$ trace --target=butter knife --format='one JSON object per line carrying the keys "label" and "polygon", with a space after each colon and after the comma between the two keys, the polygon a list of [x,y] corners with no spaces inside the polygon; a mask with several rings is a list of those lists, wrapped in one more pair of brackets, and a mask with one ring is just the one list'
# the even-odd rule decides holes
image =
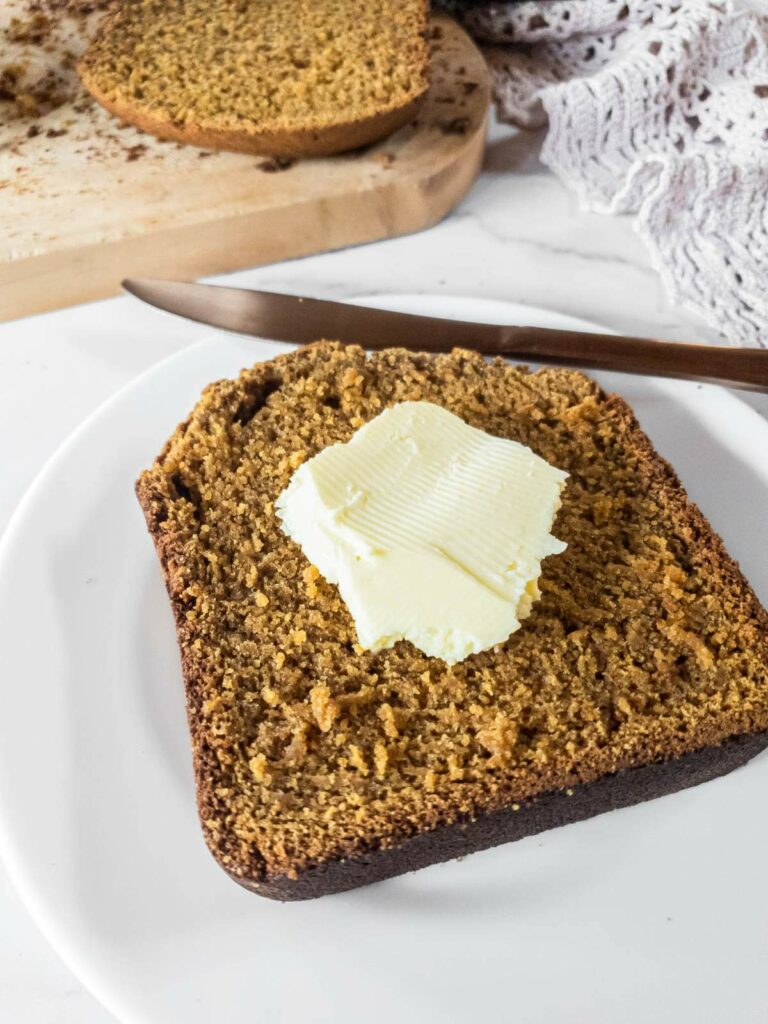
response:
{"label": "butter knife", "polygon": [[457,347],[534,362],[702,381],[768,393],[768,349],[709,346],[540,327],[484,324],[394,312],[339,302],[261,291],[156,279],[126,279],[123,288],[144,302],[182,317],[235,332],[302,345],[324,338],[359,344],[369,350],[397,346],[419,351],[445,352]]}

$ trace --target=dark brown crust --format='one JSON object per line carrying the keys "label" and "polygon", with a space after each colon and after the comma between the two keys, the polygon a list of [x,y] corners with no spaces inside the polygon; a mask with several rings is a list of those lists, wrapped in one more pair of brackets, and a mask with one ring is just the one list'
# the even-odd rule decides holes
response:
{"label": "dark brown crust", "polygon": [[[185,690],[187,719],[190,735],[195,783],[196,803],[201,824],[205,821],[206,813],[205,809],[209,802],[210,775],[206,761],[207,744],[199,713],[200,699],[199,694],[204,681],[200,676],[198,664],[190,655],[190,648],[194,635],[186,620],[185,609],[175,587],[176,565],[175,557],[180,556],[172,539],[162,531],[161,526],[166,517],[164,505],[146,484],[142,476],[136,483],[135,492],[144,513],[146,522],[163,572],[164,581],[173,613]],[[184,432],[189,422],[189,418],[178,425],[176,432]],[[172,443],[170,438],[159,455],[161,460]],[[209,843],[212,855],[218,860],[215,850]],[[219,864],[226,871],[225,864]]]}
{"label": "dark brown crust", "polygon": [[527,837],[553,828],[583,820],[608,811],[630,806],[706,782],[742,766],[768,746],[768,732],[734,738],[717,747],[709,747],[667,762],[630,768],[589,783],[575,786],[570,791],[548,793],[520,805],[519,809],[505,808],[482,815],[472,821],[464,821],[411,837],[399,845],[344,860],[329,861],[300,873],[297,878],[277,877],[261,882],[247,880],[231,875],[234,880],[257,894],[281,901],[305,900],[348,890]]}
{"label": "dark brown crust", "polygon": [[[645,752],[645,765],[637,750],[612,772],[572,786],[572,796],[563,789],[543,791],[514,810],[509,804],[479,811],[476,816],[408,835],[404,830],[384,849],[350,849],[347,856],[300,867],[294,876],[266,872],[264,864],[252,863],[246,872],[237,875],[220,862],[220,866],[240,884],[261,895],[282,900],[303,899],[343,891],[520,838],[613,809],[638,803],[710,780],[745,763],[768,745],[768,735],[763,724],[752,725],[750,735],[708,735],[705,730],[688,736],[684,749]],[[768,617],[749,584],[700,510],[689,500],[675,471],[655,450],[626,402],[617,395],[608,395],[597,389],[597,400],[613,410],[625,429],[628,443],[644,460],[650,478],[659,487],[682,529],[688,531],[699,552],[704,552],[710,573],[722,581],[722,589],[764,637],[768,637]],[[145,474],[135,488],[158,553],[175,616],[185,682],[200,815],[205,821],[205,809],[210,806],[210,755],[198,706],[203,680],[198,678],[199,667],[190,655],[192,636],[174,581],[183,552],[172,537],[160,528],[166,515],[164,499]],[[277,361],[309,355],[307,348]],[[184,432],[186,424],[181,424],[176,434]]]}

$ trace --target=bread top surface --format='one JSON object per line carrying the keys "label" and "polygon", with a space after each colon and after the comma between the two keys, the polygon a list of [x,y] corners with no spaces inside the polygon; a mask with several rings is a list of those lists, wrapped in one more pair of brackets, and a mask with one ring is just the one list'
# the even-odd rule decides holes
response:
{"label": "bread top surface", "polygon": [[281,136],[328,131],[374,118],[384,121],[399,109],[410,109],[427,88],[426,0],[388,0],[376,5],[357,0],[124,0],[104,23],[78,67],[86,87],[110,109],[154,131],[166,126],[172,133],[187,132],[192,136],[241,135]]}
{"label": "bread top surface", "polygon": [[[437,357],[390,349],[367,357],[361,349],[322,342],[244,371],[238,380],[213,383],[136,486],[166,574],[178,625],[198,786],[198,802],[207,842],[224,867],[238,877],[290,876],[323,860],[395,844],[409,835],[637,764],[671,757],[768,726],[768,618],[717,537],[638,427],[628,406],[578,372],[556,369],[533,372],[463,351]],[[354,625],[335,587],[325,582],[281,530],[272,505],[298,465],[330,443],[344,441],[387,406],[406,399],[436,402],[483,431],[520,441],[570,474],[553,532],[569,544],[565,554],[544,560],[540,600],[522,626],[505,644],[449,668],[404,642],[374,655],[357,647]]]}

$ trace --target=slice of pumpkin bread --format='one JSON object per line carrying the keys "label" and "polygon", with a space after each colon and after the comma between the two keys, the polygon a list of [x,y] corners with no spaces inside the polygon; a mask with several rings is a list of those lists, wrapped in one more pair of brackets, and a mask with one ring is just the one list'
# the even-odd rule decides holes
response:
{"label": "slice of pumpkin bread", "polygon": [[[213,383],[136,486],[174,607],[184,672],[201,820],[210,850],[229,875],[256,892],[286,900],[342,890],[704,781],[743,763],[768,743],[768,617],[721,542],[642,431],[624,400],[604,393],[583,374],[561,369],[529,371],[463,351],[437,357],[390,349],[368,356],[361,348],[321,342],[243,371],[238,380]],[[570,475],[553,531],[569,545],[563,554],[544,560],[540,599],[520,629],[504,643],[449,668],[403,641],[377,654],[363,651],[336,587],[325,582],[281,529],[273,504],[299,464],[329,444],[344,441],[384,408],[404,400],[430,400],[491,434],[520,441]]]}

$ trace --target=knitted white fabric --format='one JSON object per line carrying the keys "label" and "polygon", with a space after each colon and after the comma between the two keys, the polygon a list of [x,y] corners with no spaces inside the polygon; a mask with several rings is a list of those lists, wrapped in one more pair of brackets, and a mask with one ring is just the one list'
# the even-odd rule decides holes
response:
{"label": "knitted white fabric", "polygon": [[768,345],[768,0],[534,0],[519,3],[483,3],[464,12],[466,26],[488,47],[501,117],[523,127],[550,125],[541,157],[577,194],[584,208],[605,212],[636,212],[638,228],[673,300],[705,318],[730,342]]}

